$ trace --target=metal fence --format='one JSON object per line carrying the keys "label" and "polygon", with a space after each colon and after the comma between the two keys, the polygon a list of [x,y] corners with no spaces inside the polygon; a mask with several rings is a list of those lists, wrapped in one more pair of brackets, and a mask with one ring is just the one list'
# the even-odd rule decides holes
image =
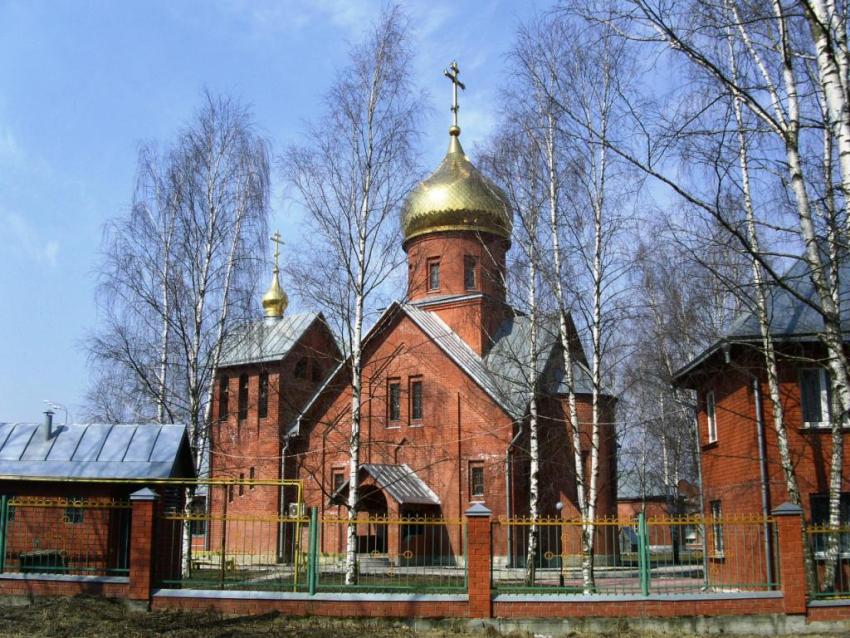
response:
{"label": "metal fence", "polygon": [[677,517],[647,518],[642,513],[634,520],[600,519],[585,527],[593,539],[592,578],[587,578],[582,549],[582,521],[555,519],[504,519],[493,523],[492,577],[494,589],[500,592],[522,593],[549,592],[605,594],[696,593],[771,590],[778,586],[778,555],[776,529],[772,518],[728,518]]}
{"label": "metal fence", "polygon": [[835,528],[827,526],[809,526],[806,531],[812,553],[815,583],[815,590],[810,593],[813,598],[822,599],[850,598],[850,527],[841,527]]}
{"label": "metal fence", "polygon": [[[315,591],[347,591],[353,589],[373,591],[440,592],[466,590],[465,545],[465,526],[463,521],[431,517],[406,517],[394,518],[361,516],[356,523],[356,555],[353,566],[348,565],[347,556],[348,518],[327,517],[318,519],[315,542],[311,543],[310,565],[315,565]],[[349,567],[353,567],[349,583],[346,578]]]}
{"label": "metal fence", "polygon": [[171,587],[209,589],[303,591],[306,587],[306,563],[308,519],[297,502],[284,514],[278,513],[281,491],[293,482],[232,480],[206,484],[201,495],[189,493],[185,487],[163,493],[158,520],[156,578],[161,585]]}
{"label": "metal fence", "polygon": [[128,575],[129,569],[131,506],[129,501],[98,498],[48,498],[0,496],[0,572],[15,573],[80,575],[104,576],[109,575]]}
{"label": "metal fence", "polygon": [[[347,518],[320,517],[314,508],[308,516],[285,516],[221,513],[193,513],[170,508],[160,518],[158,582],[167,587],[243,590],[320,591],[399,591],[422,592],[455,590],[466,591],[466,573],[463,563],[463,522],[429,518],[378,518],[362,515],[356,524],[357,543],[352,582],[347,582],[346,542],[349,523]],[[203,545],[190,533],[203,530]]]}

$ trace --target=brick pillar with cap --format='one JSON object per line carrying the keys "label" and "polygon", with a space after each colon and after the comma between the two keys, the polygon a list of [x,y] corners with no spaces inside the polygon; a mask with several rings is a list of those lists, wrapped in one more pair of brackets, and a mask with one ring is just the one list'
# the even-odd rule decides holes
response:
{"label": "brick pillar with cap", "polygon": [[780,580],[786,614],[805,614],[807,610],[807,582],[805,569],[803,545],[802,522],[803,511],[800,507],[791,503],[784,503],[772,511],[772,515],[775,519],[777,527],[780,565]]}
{"label": "brick pillar with cap", "polygon": [[159,497],[154,491],[148,488],[144,488],[130,495],[132,510],[132,518],[130,540],[129,565],[129,584],[128,597],[133,600],[140,600],[149,601],[151,596],[154,563],[153,559],[155,522],[154,518],[155,504]]}
{"label": "brick pillar with cap", "polygon": [[491,511],[482,503],[473,503],[465,512],[467,524],[467,552],[468,616],[474,618],[488,618],[492,616],[491,583]]}

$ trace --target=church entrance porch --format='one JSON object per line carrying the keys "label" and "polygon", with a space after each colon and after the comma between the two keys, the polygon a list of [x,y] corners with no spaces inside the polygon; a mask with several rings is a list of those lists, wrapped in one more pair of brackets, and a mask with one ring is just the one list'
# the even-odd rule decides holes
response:
{"label": "church entrance porch", "polygon": [[[463,539],[461,521],[450,522],[443,519],[439,499],[426,483],[407,465],[364,464],[360,470],[360,495],[357,519],[357,554],[361,569],[369,567],[395,567],[435,565],[455,565]],[[322,521],[323,551],[329,551],[344,557],[347,543],[348,520],[343,504],[347,503],[348,482],[344,482],[330,498],[339,506],[336,517],[324,517]]]}

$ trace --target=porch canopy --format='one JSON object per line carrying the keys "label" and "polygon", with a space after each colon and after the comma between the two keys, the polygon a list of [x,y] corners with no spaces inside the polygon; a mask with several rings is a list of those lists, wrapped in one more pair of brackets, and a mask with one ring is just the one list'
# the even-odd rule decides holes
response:
{"label": "porch canopy", "polygon": [[[371,477],[377,487],[391,497],[400,505],[425,505],[440,506],[440,500],[436,493],[406,464],[364,464],[359,467],[361,480],[366,477]],[[331,502],[341,504],[345,500],[342,496],[348,492],[349,481],[345,481],[331,496]]]}

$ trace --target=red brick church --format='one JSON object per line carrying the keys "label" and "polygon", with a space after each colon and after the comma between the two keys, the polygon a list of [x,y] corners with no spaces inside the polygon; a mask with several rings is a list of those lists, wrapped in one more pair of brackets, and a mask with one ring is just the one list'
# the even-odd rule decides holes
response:
{"label": "red brick church", "polygon": [[[403,246],[408,258],[408,287],[367,332],[363,345],[363,400],[361,434],[361,512],[391,516],[429,516],[458,520],[471,502],[483,501],[496,518],[523,514],[528,509],[527,394],[529,320],[506,303],[506,256],[511,245],[512,213],[503,193],[474,167],[461,148],[459,127],[452,126],[447,155],[434,173],[414,189],[402,213]],[[350,371],[321,313],[285,315],[286,296],[280,288],[276,265],[272,285],[263,301],[266,317],[229,340],[215,381],[210,466],[213,477],[302,480],[306,506],[318,508],[321,515],[342,515],[347,491],[350,424]],[[577,515],[574,458],[566,423],[566,391],[556,328],[544,332],[539,382],[541,410],[541,514],[557,515],[556,503],[563,503],[563,516]],[[599,517],[616,512],[616,472],[613,397],[604,397],[600,471]],[[295,492],[232,488],[226,496],[228,514],[285,513]],[[589,422],[591,406],[589,375],[579,338],[575,338],[573,357],[580,415]],[[447,527],[453,554],[464,553],[460,526]],[[342,551],[342,539],[323,538],[323,551]],[[214,516],[224,508],[224,493],[212,495],[210,507]],[[396,539],[381,539],[388,552]]]}

